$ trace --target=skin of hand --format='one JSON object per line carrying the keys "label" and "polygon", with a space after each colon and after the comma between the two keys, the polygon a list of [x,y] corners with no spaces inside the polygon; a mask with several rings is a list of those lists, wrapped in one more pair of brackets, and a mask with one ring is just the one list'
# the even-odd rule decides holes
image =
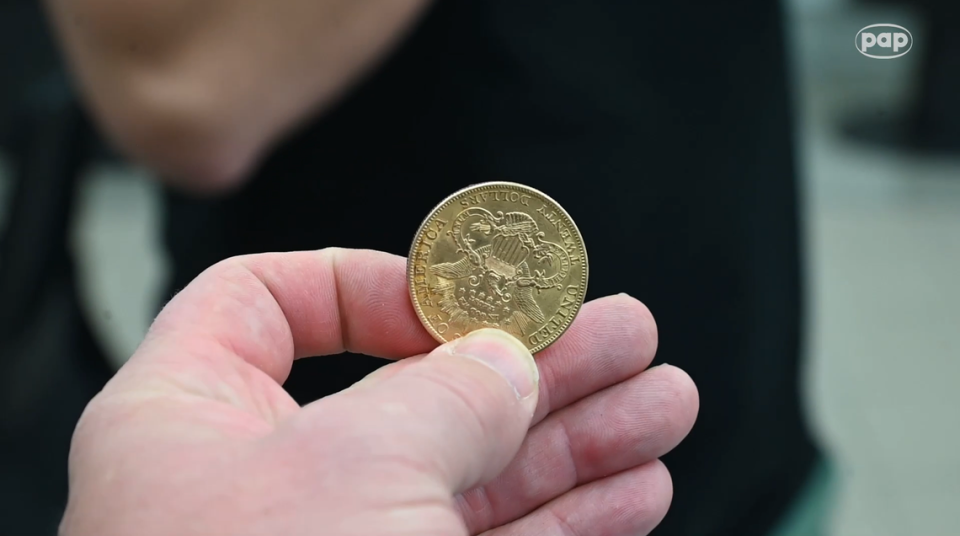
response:
{"label": "skin of hand", "polygon": [[[692,379],[668,364],[648,369],[657,347],[657,331],[650,313],[639,301],[621,294],[586,303],[568,331],[534,360],[518,341],[500,331],[483,330],[439,347],[419,323],[408,296],[404,258],[372,251],[328,249],[319,251],[245,256],[226,260],[205,271],[163,309],[136,353],[85,410],[74,435],[69,463],[70,498],[61,527],[62,536],[233,536],[314,535],[439,536],[483,534],[490,536],[553,535],[634,536],[650,532],[666,514],[673,493],[669,474],[658,458],[676,446],[692,428],[700,403]],[[345,350],[396,360],[346,390],[301,407],[281,388],[296,358],[339,354]]]}

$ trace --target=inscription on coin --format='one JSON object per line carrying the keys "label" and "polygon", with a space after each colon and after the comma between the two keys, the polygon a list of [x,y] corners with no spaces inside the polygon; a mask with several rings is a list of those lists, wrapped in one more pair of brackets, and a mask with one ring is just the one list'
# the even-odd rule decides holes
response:
{"label": "inscription on coin", "polygon": [[504,330],[522,340],[532,352],[540,351],[556,340],[569,326],[583,302],[588,280],[588,263],[581,235],[572,220],[558,204],[541,192],[519,184],[495,182],[477,185],[457,192],[442,202],[424,221],[414,240],[408,260],[408,275],[414,307],[427,329],[441,342],[450,341],[476,329],[490,327]]}

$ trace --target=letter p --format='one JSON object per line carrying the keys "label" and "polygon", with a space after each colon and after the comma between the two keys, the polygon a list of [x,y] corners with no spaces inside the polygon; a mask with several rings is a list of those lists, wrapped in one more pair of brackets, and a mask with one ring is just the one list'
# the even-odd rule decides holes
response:
{"label": "letter p", "polygon": [[901,48],[907,45],[908,41],[907,35],[903,33],[893,33],[893,51],[896,52]]}
{"label": "letter p", "polygon": [[876,36],[871,33],[863,32],[861,35],[861,52],[866,52],[866,50],[872,47],[876,44]]}

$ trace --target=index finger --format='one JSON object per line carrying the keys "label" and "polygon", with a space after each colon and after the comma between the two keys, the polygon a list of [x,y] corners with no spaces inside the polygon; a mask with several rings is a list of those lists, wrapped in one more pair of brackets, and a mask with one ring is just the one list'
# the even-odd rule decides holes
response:
{"label": "index finger", "polygon": [[171,300],[157,318],[137,354],[156,355],[160,349],[165,360],[190,359],[183,367],[200,366],[195,357],[202,354],[205,359],[241,359],[261,370],[281,385],[288,377],[294,359],[351,352],[386,358],[401,358],[427,352],[438,344],[423,327],[412,307],[405,276],[405,258],[376,251],[329,248],[317,251],[257,254],[227,259],[206,270]]}

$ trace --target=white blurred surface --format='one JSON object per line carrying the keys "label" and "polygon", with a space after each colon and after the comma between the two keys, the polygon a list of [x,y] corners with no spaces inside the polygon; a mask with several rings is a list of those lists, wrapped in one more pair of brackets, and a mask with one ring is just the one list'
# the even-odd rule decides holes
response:
{"label": "white blurred surface", "polygon": [[80,195],[77,226],[73,237],[85,302],[90,319],[114,362],[118,365],[131,355],[145,334],[161,301],[166,265],[160,242],[161,207],[158,187],[147,173],[114,167],[101,167],[94,170],[87,179],[87,185]]}
{"label": "white blurred surface", "polygon": [[799,62],[802,97],[801,151],[807,207],[808,273],[811,309],[807,385],[811,422],[836,463],[838,495],[831,527],[833,536],[957,536],[960,530],[960,392],[953,387],[960,376],[960,307],[960,156],[923,158],[851,143],[836,136],[836,120],[859,110],[892,115],[909,99],[920,54],[904,56],[905,61],[872,61],[858,55],[849,36],[868,23],[893,22],[907,26],[918,38],[918,51],[922,48],[922,21],[905,11],[852,11],[839,12],[821,11],[798,17],[794,35]]}

